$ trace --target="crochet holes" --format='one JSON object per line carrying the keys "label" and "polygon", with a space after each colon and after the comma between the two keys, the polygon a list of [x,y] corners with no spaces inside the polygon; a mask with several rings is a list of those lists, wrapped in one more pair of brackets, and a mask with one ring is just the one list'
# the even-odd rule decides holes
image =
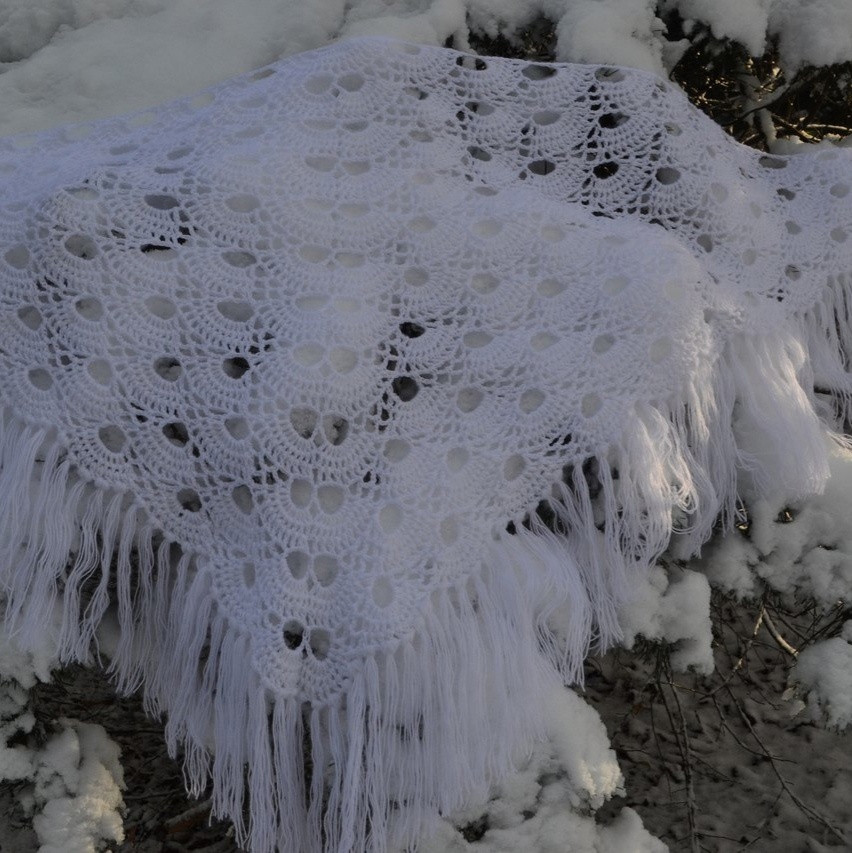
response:
{"label": "crochet holes", "polygon": [[614,336],[608,333],[606,333],[596,337],[592,345],[592,351],[596,354],[603,354],[611,349],[615,342]]}
{"label": "crochet holes", "polygon": [[767,156],[763,156],[758,159],[759,165],[767,169],[783,169],[787,167],[787,161],[777,157]]}
{"label": "crochet holes", "polygon": [[472,276],[470,285],[473,290],[482,295],[486,295],[492,293],[500,285],[500,280],[492,274],[488,273],[479,273]]}
{"label": "crochet holes", "polygon": [[247,515],[252,515],[254,508],[254,504],[251,491],[247,485],[239,485],[232,490],[231,496],[236,507],[243,513]]}
{"label": "crochet holes", "polygon": [[537,284],[537,290],[542,296],[549,297],[554,297],[564,292],[567,288],[567,282],[554,278],[547,278]]}
{"label": "crochet holes", "polygon": [[242,572],[244,586],[248,589],[251,589],[256,584],[256,570],[254,565],[250,563],[245,563]]}
{"label": "crochet holes", "polygon": [[304,640],[305,628],[298,620],[290,619],[285,622],[282,628],[284,642],[286,647],[291,650],[297,650],[301,647]]}
{"label": "crochet holes", "polygon": [[248,267],[256,263],[257,259],[252,253],[244,251],[227,251],[222,253],[222,257],[225,262],[231,266],[239,269]]}
{"label": "crochet holes", "polygon": [[103,307],[101,302],[97,298],[91,297],[82,297],[75,302],[75,310],[84,318],[91,321],[99,321],[103,316]]}
{"label": "crochet holes", "polygon": [[189,436],[188,431],[184,423],[176,421],[163,424],[162,431],[165,438],[177,447],[185,447],[189,440]]}
{"label": "crochet holes", "polygon": [[553,161],[546,159],[538,159],[540,160],[531,161],[527,166],[527,170],[534,175],[544,176],[550,174],[556,170],[556,165]]}
{"label": "crochet holes", "polygon": [[465,55],[463,56],[459,56],[456,60],[456,65],[467,70],[484,71],[488,68],[487,62],[480,57]]}
{"label": "crochet holes", "polygon": [[560,112],[553,110],[542,110],[533,113],[532,118],[533,122],[540,126],[547,126],[555,123],[563,116]]}
{"label": "crochet holes", "polygon": [[550,347],[556,343],[558,339],[553,333],[547,332],[536,332],[530,339],[530,347],[536,352],[540,352]]}
{"label": "crochet holes", "polygon": [[383,507],[379,512],[379,523],[383,532],[387,534],[392,533],[398,529],[402,521],[403,515],[402,511],[398,505],[390,504]]}
{"label": "crochet holes", "polygon": [[516,479],[522,474],[526,467],[526,461],[523,456],[516,454],[509,457],[504,464],[503,471],[503,476],[508,482]]}
{"label": "crochet holes", "polygon": [[225,375],[232,379],[240,379],[248,372],[251,366],[247,360],[241,356],[236,356],[225,359],[222,364]]}
{"label": "crochet holes", "polygon": [[325,415],[322,420],[323,428],[323,432],[327,442],[333,446],[339,446],[345,441],[349,433],[349,421],[341,416],[331,415]]}
{"label": "crochet holes", "polygon": [[101,385],[106,386],[110,384],[112,380],[112,369],[107,361],[101,359],[92,359],[87,366],[87,371],[94,381]]}
{"label": "crochet holes", "polygon": [[217,309],[222,316],[235,322],[244,323],[248,321],[254,315],[254,310],[250,304],[245,302],[231,301],[222,301],[217,304]]}
{"label": "crochet holes", "polygon": [[619,169],[619,165],[617,162],[609,160],[610,161],[605,161],[595,166],[592,171],[595,176],[600,179],[607,179],[615,175]]}
{"label": "crochet holes", "polygon": [[31,330],[35,330],[39,328],[43,319],[41,313],[33,306],[27,305],[18,309],[17,314],[18,318],[24,326]]}
{"label": "crochet holes", "polygon": [[182,373],[182,367],[179,361],[173,357],[165,356],[157,359],[154,363],[154,370],[157,375],[164,380],[170,382],[174,382],[178,380]]}
{"label": "crochet holes", "polygon": [[833,229],[830,233],[831,239],[839,243],[845,242],[848,237],[848,233],[843,229],[838,227]]}
{"label": "crochet holes", "polygon": [[23,270],[28,266],[30,259],[29,251],[23,246],[15,246],[5,252],[4,257],[5,262],[10,266],[16,269]]}
{"label": "crochet holes", "polygon": [[493,337],[490,333],[480,330],[466,333],[463,337],[463,344],[470,349],[476,349],[484,347],[492,342]]}
{"label": "crochet holes", "polygon": [[338,561],[334,556],[327,554],[319,554],[313,558],[302,550],[292,550],[286,557],[287,568],[294,579],[299,580],[310,578],[310,582],[318,583],[322,587],[328,587],[333,583],[340,573],[340,566]]}
{"label": "crochet holes", "polygon": [[678,169],[671,167],[661,167],[656,172],[655,177],[658,182],[663,185],[670,185],[675,183],[681,179],[681,173]]}
{"label": "crochet holes", "polygon": [[545,399],[545,393],[538,389],[529,389],[522,394],[519,401],[519,407],[524,414],[529,414],[535,411],[541,406]]}
{"label": "crochet holes", "polygon": [[64,192],[76,199],[84,201],[92,201],[100,198],[100,194],[93,188],[86,186],[79,187],[66,187]]}
{"label": "crochet holes", "polygon": [[409,267],[403,275],[403,279],[407,284],[415,286],[423,286],[429,279],[429,275],[424,269],[416,267]]}
{"label": "crochet holes", "polygon": [[124,448],[126,441],[125,433],[117,426],[113,425],[109,425],[100,428],[98,432],[98,436],[101,443],[109,452],[118,453]]}
{"label": "crochet holes", "polygon": [[420,389],[418,384],[414,378],[410,376],[402,376],[395,378],[392,382],[392,389],[395,395],[403,402],[408,402],[416,397]]}
{"label": "crochet holes", "polygon": [[849,185],[843,182],[839,182],[830,187],[830,194],[837,198],[844,198],[849,194],[850,190]]}
{"label": "crochet holes", "polygon": [[311,559],[309,555],[302,551],[298,550],[294,550],[289,553],[286,558],[287,566],[291,574],[295,579],[300,580],[306,576],[310,567]]}
{"label": "crochet holes", "polygon": [[235,417],[237,418],[230,418],[225,420],[224,425],[227,432],[234,440],[241,441],[246,439],[250,434],[250,428],[248,422],[243,418]]}
{"label": "crochet holes", "polygon": [[503,227],[503,223],[495,219],[485,219],[474,223],[471,229],[474,234],[481,237],[491,237],[500,233]]}
{"label": "crochet holes", "polygon": [[419,337],[424,334],[426,328],[417,323],[411,322],[403,322],[399,328],[403,336],[414,339]]}
{"label": "crochet holes", "polygon": [[350,73],[342,76],[337,79],[337,85],[343,90],[351,93],[359,91],[363,86],[365,82],[365,78],[360,73]]}
{"label": "crochet holes", "polygon": [[65,239],[64,245],[69,254],[83,260],[89,260],[94,258],[98,253],[97,247],[92,238],[82,234],[74,234]]}
{"label": "crochet holes", "polygon": [[466,414],[475,411],[482,401],[484,396],[482,391],[476,388],[470,387],[459,390],[457,395],[456,404],[460,411]]}
{"label": "crochet holes", "polygon": [[602,114],[598,119],[598,123],[602,129],[614,129],[619,127],[626,123],[630,117],[623,113],[615,111]]}
{"label": "crochet holes", "polygon": [[307,439],[311,438],[314,433],[319,417],[318,413],[314,410],[309,408],[293,408],[290,413],[290,422],[293,428],[300,437]]}
{"label": "crochet holes", "polygon": [[390,439],[385,444],[383,452],[385,458],[389,461],[393,463],[399,462],[406,458],[410,452],[411,446],[408,442],[401,439]]}
{"label": "crochet holes", "polygon": [[358,361],[358,357],[357,353],[350,349],[346,348],[336,347],[329,351],[327,360],[333,369],[339,373],[344,374],[351,372],[356,366]]}
{"label": "crochet holes", "polygon": [[178,199],[170,195],[163,195],[153,194],[144,196],[144,200],[147,205],[158,210],[169,210],[179,206]]}
{"label": "crochet holes", "polygon": [[[328,484],[317,487],[316,492],[317,502],[321,510],[328,514],[335,514],[344,503],[345,497],[343,489],[335,485]],[[305,508],[310,505],[314,496],[314,488],[310,482],[304,479],[297,478],[292,481],[290,489],[291,502],[298,508]]]}
{"label": "crochet holes", "polygon": [[151,296],[146,299],[144,303],[147,310],[155,317],[166,320],[171,318],[176,314],[177,310],[175,303],[169,298],[158,296]]}
{"label": "crochet holes", "polygon": [[373,584],[372,591],[372,597],[377,606],[384,608],[388,606],[393,602],[394,596],[394,589],[390,580],[383,576],[376,579]]}
{"label": "crochet holes", "polygon": [[200,511],[202,506],[201,498],[198,492],[190,488],[183,488],[177,494],[177,500],[180,506],[186,511],[192,513],[196,513]]}
{"label": "crochet holes", "polygon": [[260,207],[260,201],[256,196],[249,194],[237,194],[226,199],[225,204],[232,211],[240,213],[248,213]]}
{"label": "crochet holes", "polygon": [[702,234],[697,237],[696,241],[701,248],[706,252],[710,252],[713,250],[714,244],[712,239],[710,235],[706,234]]}
{"label": "crochet holes", "polygon": [[328,514],[334,514],[340,509],[345,499],[345,494],[341,487],[333,485],[325,485],[317,487],[317,497],[320,508]]}
{"label": "crochet holes", "polygon": [[796,197],[796,193],[788,188],[777,188],[776,192],[780,197],[788,201],[792,201]]}
{"label": "crochet holes", "polygon": [[449,470],[454,473],[462,469],[468,462],[470,455],[468,451],[463,448],[454,448],[446,453],[446,463]]}
{"label": "crochet holes", "polygon": [[301,479],[294,479],[291,484],[290,493],[291,500],[294,505],[299,508],[304,508],[309,505],[313,497],[313,487],[307,480]]}
{"label": "crochet holes", "polygon": [[340,569],[339,563],[336,558],[330,555],[320,554],[314,558],[313,565],[313,576],[320,585],[324,587],[330,586],[338,576]]}
{"label": "crochet holes", "polygon": [[47,391],[53,386],[53,380],[49,373],[44,368],[37,368],[29,371],[28,376],[28,380],[34,388],[40,391]]}
{"label": "crochet holes", "polygon": [[309,93],[317,95],[325,93],[332,85],[334,78],[328,74],[319,74],[310,77],[303,83],[304,87]]}
{"label": "crochet holes", "polygon": [[603,404],[599,396],[595,394],[586,394],[581,401],[581,411],[583,416],[587,418],[593,417],[595,415],[601,410]]}
{"label": "crochet holes", "polygon": [[305,156],[305,162],[308,167],[322,173],[329,173],[334,169],[338,162],[338,158],[331,156],[312,156]]}
{"label": "crochet holes", "polygon": [[526,66],[521,70],[521,74],[529,80],[538,81],[548,79],[554,76],[558,73],[558,69],[547,65],[531,64]]}
{"label": "crochet holes", "polygon": [[315,659],[320,660],[326,659],[331,645],[331,638],[329,633],[326,629],[315,628],[310,631],[308,643],[310,651]]}
{"label": "crochet holes", "polygon": [[492,159],[492,155],[484,149],[478,146],[469,146],[467,150],[471,158],[484,162],[488,162]]}
{"label": "crochet holes", "polygon": [[711,183],[710,188],[710,194],[715,201],[721,203],[727,200],[729,193],[727,188],[725,185],[718,183]]}
{"label": "crochet holes", "polygon": [[421,88],[416,86],[407,86],[402,90],[405,94],[417,100],[424,100],[428,97],[428,93]]}
{"label": "crochet holes", "polygon": [[318,364],[323,358],[325,354],[325,349],[317,343],[310,343],[295,348],[293,351],[293,356],[296,361],[302,365],[308,367]]}

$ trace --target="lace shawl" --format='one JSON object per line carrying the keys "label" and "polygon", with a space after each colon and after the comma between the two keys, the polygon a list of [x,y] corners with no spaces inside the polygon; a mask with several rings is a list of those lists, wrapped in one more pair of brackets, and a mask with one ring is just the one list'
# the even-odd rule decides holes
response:
{"label": "lace shawl", "polygon": [[62,659],[89,661],[105,618],[121,629],[108,667],[121,690],[142,689],[150,711],[166,714],[169,747],[183,746],[189,785],[198,793],[212,780],[214,805],[253,852],[380,849],[417,840],[432,819],[503,773],[543,729],[541,698],[559,680],[578,680],[587,651],[619,639],[617,608],[663,548],[694,554],[719,520],[732,522],[740,487],[817,493],[828,475],[822,428],[843,423],[849,404],[849,274],[852,269],[852,158],[842,149],[778,158],[740,147],[662,79],[634,70],[489,59],[380,39],[357,39],[294,57],[199,94],[137,115],[0,141],[0,524],[7,625],[26,643],[59,611]]}

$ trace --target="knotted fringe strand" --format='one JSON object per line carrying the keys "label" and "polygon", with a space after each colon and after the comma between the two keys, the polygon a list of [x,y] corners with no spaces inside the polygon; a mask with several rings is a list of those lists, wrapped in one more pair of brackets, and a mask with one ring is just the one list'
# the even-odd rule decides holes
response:
{"label": "knotted fringe strand", "polygon": [[218,609],[205,567],[159,531],[130,497],[82,480],[54,431],[25,426],[6,412],[0,442],[0,578],[6,597],[6,623],[24,646],[33,645],[58,608],[63,613],[58,648],[62,659],[89,662],[97,650],[96,633],[106,618],[118,622],[108,668],[122,691],[143,687],[146,708],[153,714],[167,713],[166,740],[173,755],[182,747],[189,788],[200,795],[212,779],[214,811],[233,820],[238,840],[254,851],[379,851],[416,842],[438,814],[447,814],[506,772],[544,731],[544,697],[562,680],[578,680],[591,643],[607,644],[618,636],[617,606],[628,596],[635,571],[643,572],[667,544],[675,526],[686,553],[699,548],[718,516],[734,518],[738,472],[745,469],[760,488],[769,487],[771,477],[802,491],[819,491],[827,475],[826,451],[809,387],[811,379],[803,328],[796,333],[731,338],[677,400],[637,405],[617,444],[596,458],[597,483],[577,468],[549,495],[561,532],[552,532],[534,518],[515,535],[497,532],[471,575],[433,593],[417,625],[392,648],[379,648],[360,662],[350,683],[324,705],[308,706],[299,695],[275,695],[252,669],[250,641]]}

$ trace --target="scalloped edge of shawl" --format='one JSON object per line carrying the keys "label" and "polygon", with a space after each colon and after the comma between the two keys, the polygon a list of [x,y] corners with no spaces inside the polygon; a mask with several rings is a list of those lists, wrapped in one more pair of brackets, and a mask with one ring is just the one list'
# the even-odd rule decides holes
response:
{"label": "scalloped edge of shawl", "polygon": [[560,681],[581,681],[582,663],[593,643],[605,647],[618,637],[617,607],[630,596],[631,579],[647,568],[671,539],[674,518],[691,520],[677,532],[683,554],[697,552],[721,516],[728,526],[736,514],[737,478],[745,472],[759,491],[772,482],[804,495],[823,489],[828,473],[822,421],[814,409],[813,378],[806,340],[824,371],[832,372],[833,393],[848,396],[849,380],[836,321],[837,296],[792,330],[767,338],[736,337],[726,344],[717,362],[703,366],[677,404],[637,406],[620,443],[599,460],[602,477],[596,497],[579,468],[549,498],[565,536],[554,534],[533,519],[515,535],[497,534],[480,567],[453,587],[433,593],[421,624],[396,648],[369,655],[336,703],[311,708],[296,696],[274,696],[251,667],[249,638],[230,626],[215,602],[207,572],[156,527],[132,498],[82,480],[54,430],[28,426],[5,411],[0,432],[0,584],[7,596],[5,621],[22,646],[32,645],[59,606],[63,614],[58,650],[62,661],[90,662],[97,651],[96,631],[109,612],[115,612],[120,638],[107,669],[122,692],[143,688],[147,711],[167,717],[165,734],[172,755],[182,746],[189,789],[198,796],[212,779],[214,813],[233,820],[238,841],[254,851],[376,851],[417,842],[439,814],[447,814],[512,769],[514,760],[544,734],[543,699]]}

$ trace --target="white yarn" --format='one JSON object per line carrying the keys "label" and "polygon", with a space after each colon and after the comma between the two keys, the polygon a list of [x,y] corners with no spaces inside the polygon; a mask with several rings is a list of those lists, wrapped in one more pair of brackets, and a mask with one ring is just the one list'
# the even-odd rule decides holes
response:
{"label": "white yarn", "polygon": [[143,688],[149,709],[168,714],[168,743],[185,746],[188,775],[196,792],[213,779],[215,810],[230,817],[252,851],[376,850],[411,841],[483,781],[508,771],[513,753],[543,731],[541,698],[558,678],[577,679],[589,645],[617,639],[616,607],[677,530],[682,552],[696,552],[717,521],[736,512],[736,477],[748,471],[758,487],[815,493],[828,477],[822,423],[841,423],[849,408],[849,275],[852,268],[852,164],[848,152],[824,150],[785,159],[738,146],[664,81],[638,71],[486,59],[386,40],[362,39],[311,52],[145,114],[0,141],[0,401],[0,524],[8,619],[23,640],[36,635],[57,598],[64,607],[61,652],[66,659],[89,659],[98,623],[114,604],[123,633],[110,667],[122,689]]}

